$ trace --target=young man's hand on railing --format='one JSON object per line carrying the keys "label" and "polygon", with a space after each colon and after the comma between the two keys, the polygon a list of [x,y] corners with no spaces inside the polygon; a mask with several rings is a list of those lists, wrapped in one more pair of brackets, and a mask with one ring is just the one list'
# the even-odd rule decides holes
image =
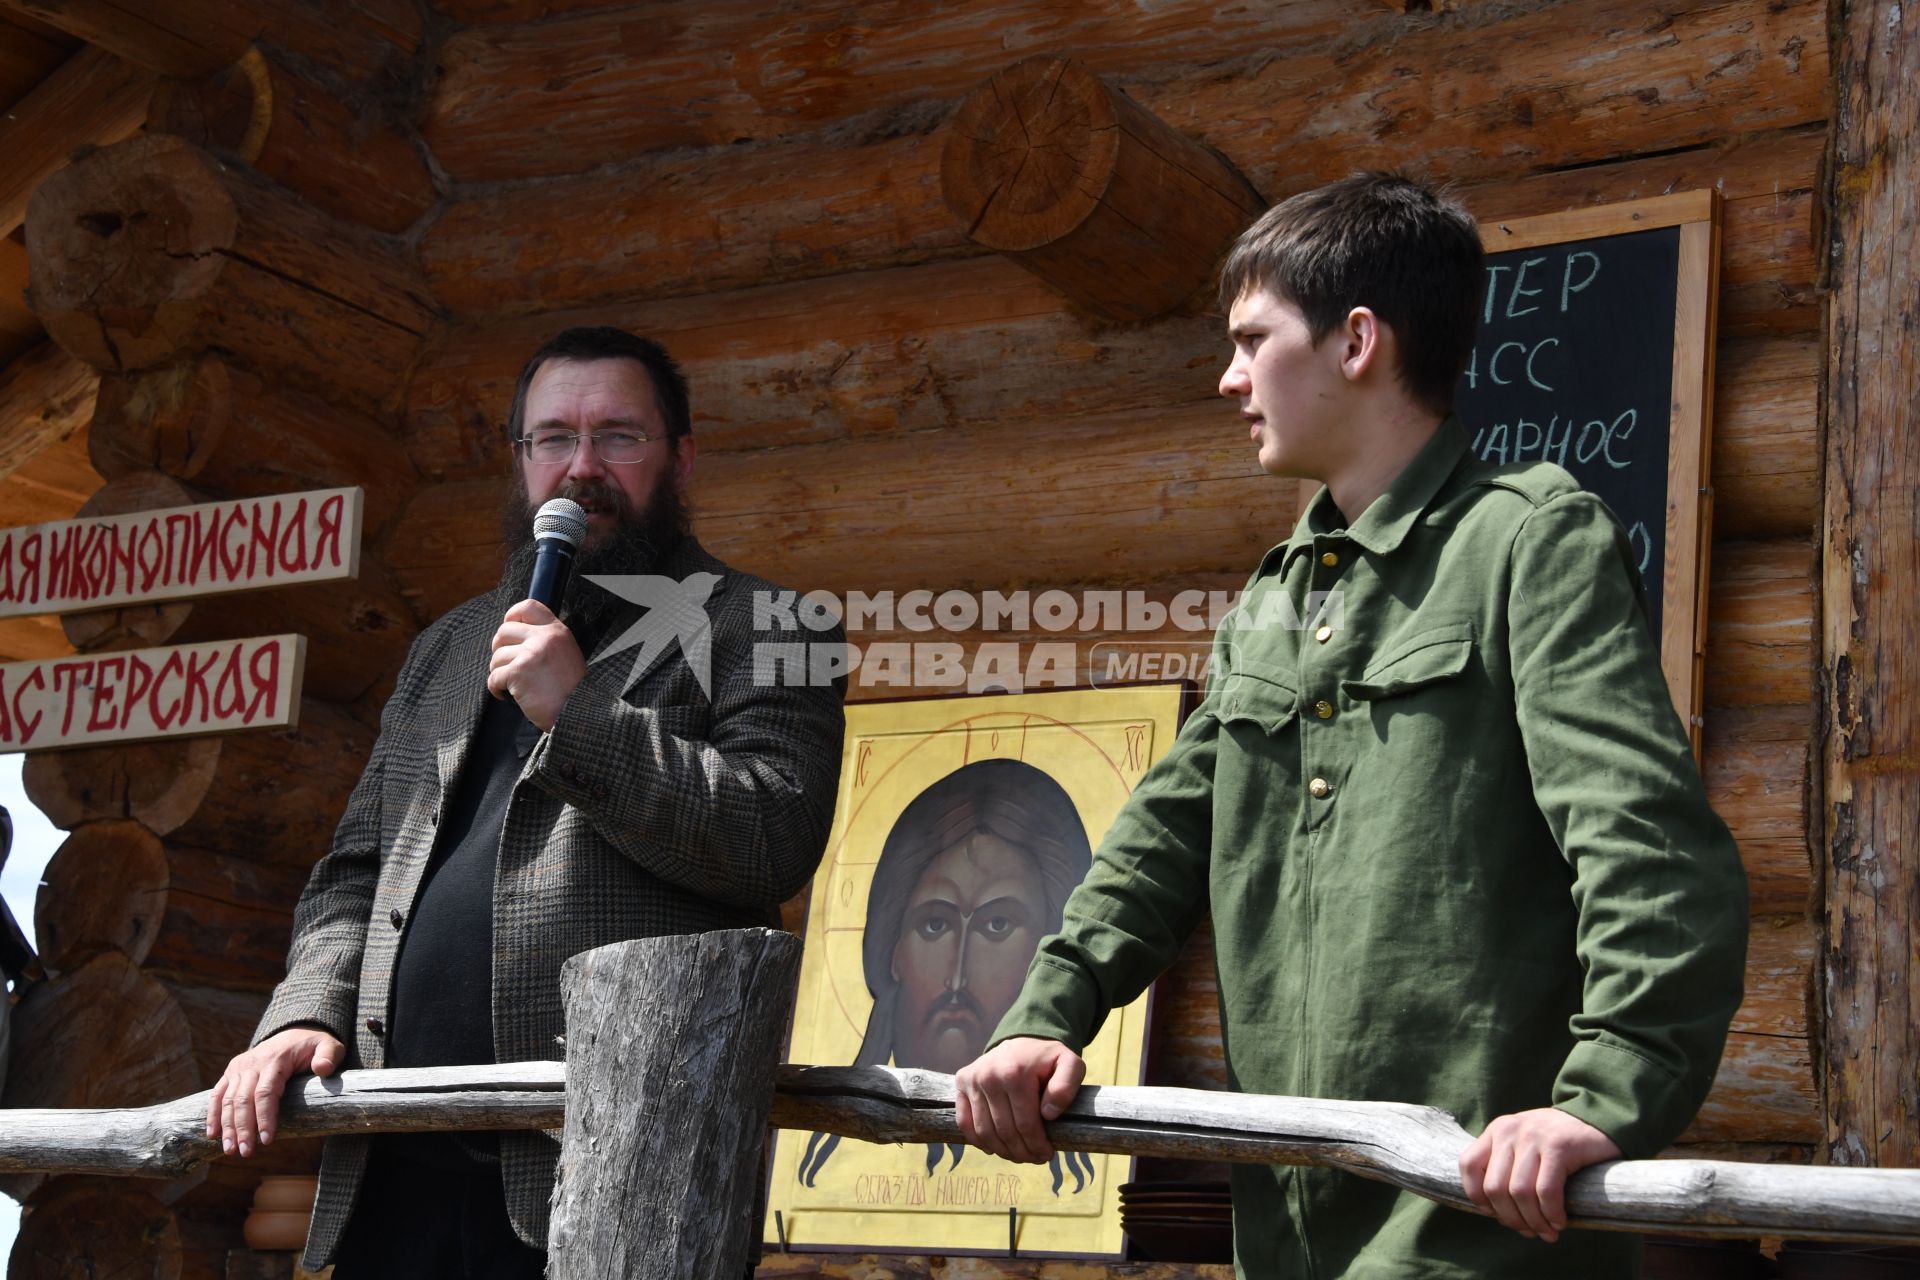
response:
{"label": "young man's hand on railing", "polygon": [[1621,1150],[1605,1133],[1570,1114],[1550,1107],[1497,1117],[1461,1154],[1459,1165],[1465,1192],[1475,1203],[1495,1214],[1501,1223],[1527,1237],[1555,1243],[1568,1221],[1564,1192],[1568,1176],[1592,1164],[1620,1158]]}
{"label": "young man's hand on railing", "polygon": [[1054,1152],[1043,1125],[1062,1114],[1078,1092],[1086,1070],[1082,1057],[1060,1042],[1035,1037],[1015,1037],[1004,1041],[961,1069],[955,1078],[956,1120],[968,1143],[1005,1159],[1037,1164],[1049,1160]]}
{"label": "young man's hand on railing", "polygon": [[282,1094],[289,1078],[306,1071],[321,1077],[332,1075],[345,1061],[344,1043],[323,1029],[297,1026],[279,1032],[232,1059],[211,1094],[206,1125],[207,1138],[220,1141],[223,1153],[247,1156],[272,1141]]}

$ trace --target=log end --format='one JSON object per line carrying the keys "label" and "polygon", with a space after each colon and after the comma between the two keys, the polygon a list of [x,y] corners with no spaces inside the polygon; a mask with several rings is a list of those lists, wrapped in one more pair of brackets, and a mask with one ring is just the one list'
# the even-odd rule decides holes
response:
{"label": "log end", "polygon": [[[190,616],[193,607],[190,601],[170,601],[64,614],[59,621],[68,640],[80,652],[144,647],[162,644],[172,637]],[[107,483],[82,505],[76,518],[116,516],[140,511],[191,505],[196,497],[174,478],[156,471],[131,471]]]}
{"label": "log end", "polygon": [[180,740],[131,743],[29,753],[22,768],[22,783],[30,800],[56,826],[69,831],[86,822],[132,818],[163,837],[194,815],[212,783],[224,740],[215,735]]}
{"label": "log end", "polygon": [[941,153],[943,194],[950,212],[974,241],[1003,253],[1030,250],[1058,241],[1079,226],[1095,211],[1113,175],[1120,139],[1112,91],[1084,64],[1045,54],[1023,60],[989,78],[966,98],[949,128]]}
{"label": "log end", "polygon": [[191,1093],[201,1087],[201,1070],[192,1057],[194,1028],[170,992],[122,953],[101,952],[78,969],[32,986],[15,1010],[14,1047],[3,1100],[6,1107],[141,1107]]}
{"label": "log end", "polygon": [[91,957],[105,951],[118,951],[137,964],[146,960],[161,926],[169,881],[166,855],[159,839],[138,822],[112,821],[87,824],[67,837],[49,863],[35,906],[35,927],[43,961],[56,973],[78,969]]}
{"label": "log end", "polygon": [[14,1247],[9,1275],[23,1277],[146,1275],[165,1277],[182,1275],[182,1240],[175,1214],[145,1189],[121,1180],[66,1178],[53,1181],[32,1195]]}
{"label": "log end", "polygon": [[1189,304],[1202,295],[1220,258],[1263,204],[1253,186],[1217,153],[1162,121],[1079,63],[1056,57],[1035,57],[1014,64],[973,91],[957,113],[943,146],[942,185],[947,207],[973,241],[1008,255],[1059,291],[1078,309],[1097,322],[1139,323]]}
{"label": "log end", "polygon": [[111,481],[139,471],[156,470],[181,480],[194,478],[218,449],[231,416],[231,380],[226,362],[218,357],[169,365],[134,375],[106,379],[101,383],[88,442],[90,459],[99,475]]}
{"label": "log end", "polygon": [[201,146],[230,152],[249,165],[258,158],[273,111],[272,83],[263,56],[257,46],[248,49],[240,59],[201,79],[163,81],[150,100],[146,127],[153,133],[178,136]]}
{"label": "log end", "polygon": [[32,281],[28,299],[51,335],[78,358],[105,370],[145,368],[186,350],[193,341],[206,296],[228,260],[221,251],[233,245],[238,231],[238,208],[217,178],[217,163],[181,139],[152,134],[92,152],[55,174],[36,190],[27,208],[26,235]]}

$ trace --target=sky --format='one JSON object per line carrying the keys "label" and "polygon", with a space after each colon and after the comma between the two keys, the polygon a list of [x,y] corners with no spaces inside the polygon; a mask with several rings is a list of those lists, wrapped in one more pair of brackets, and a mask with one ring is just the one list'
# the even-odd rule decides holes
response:
{"label": "sky", "polygon": [[[42,872],[64,836],[27,799],[21,784],[22,754],[0,755],[0,802],[12,816],[15,832],[12,851],[0,873],[0,893],[28,935],[33,938],[33,907]],[[11,1198],[0,1194],[0,1265],[9,1257],[19,1222],[19,1207]]]}

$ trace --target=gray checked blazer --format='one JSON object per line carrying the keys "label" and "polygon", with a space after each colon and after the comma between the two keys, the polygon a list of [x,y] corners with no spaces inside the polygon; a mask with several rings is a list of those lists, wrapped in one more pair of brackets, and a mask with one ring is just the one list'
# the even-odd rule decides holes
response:
{"label": "gray checked blazer", "polygon": [[[721,576],[705,605],[711,624],[711,698],[703,693],[680,647],[671,645],[624,695],[639,648],[596,662],[530,754],[508,804],[497,862],[493,916],[494,1046],[498,1062],[564,1059],[559,968],[574,953],[630,938],[778,924],[777,906],[804,886],[824,852],[835,802],[843,734],[842,687],[795,687],[756,678],[755,640],[842,642],[840,633],[754,633],[753,595],[773,586],[729,569],[688,537],[655,571],[678,580],[700,570]],[[259,1024],[254,1042],[298,1022],[323,1025],[348,1045],[348,1067],[381,1068],[396,955],[434,842],[440,813],[450,802],[484,706],[490,640],[511,600],[497,591],[457,606],[417,637],[382,716],[380,733],[327,854],[318,862],[297,907],[287,973]],[[516,1232],[544,1248],[559,1143],[545,1132],[502,1135],[501,1164],[506,1201]],[[365,1174],[367,1138],[329,1139],[304,1263],[313,1270],[330,1262]],[[637,610],[607,629],[614,638]]]}

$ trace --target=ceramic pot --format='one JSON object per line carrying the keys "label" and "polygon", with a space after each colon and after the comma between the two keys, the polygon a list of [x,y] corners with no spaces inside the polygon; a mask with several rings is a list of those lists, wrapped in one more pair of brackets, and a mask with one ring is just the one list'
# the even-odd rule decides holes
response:
{"label": "ceramic pot", "polygon": [[314,1176],[269,1175],[262,1178],[256,1189],[252,1202],[252,1209],[264,1211],[292,1211],[311,1213],[317,1193],[318,1178]]}
{"label": "ceramic pot", "polygon": [[243,1236],[248,1248],[263,1251],[286,1251],[299,1250],[304,1246],[311,1218],[310,1212],[255,1210],[248,1215],[243,1227]]}

